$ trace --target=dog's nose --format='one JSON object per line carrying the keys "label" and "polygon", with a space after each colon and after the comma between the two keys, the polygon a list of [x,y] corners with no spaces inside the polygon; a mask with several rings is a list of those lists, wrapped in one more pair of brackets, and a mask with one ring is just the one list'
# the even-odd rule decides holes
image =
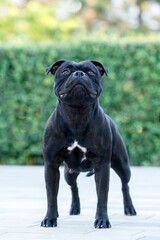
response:
{"label": "dog's nose", "polygon": [[73,76],[80,77],[84,77],[85,75],[86,74],[82,71],[77,71],[73,73]]}

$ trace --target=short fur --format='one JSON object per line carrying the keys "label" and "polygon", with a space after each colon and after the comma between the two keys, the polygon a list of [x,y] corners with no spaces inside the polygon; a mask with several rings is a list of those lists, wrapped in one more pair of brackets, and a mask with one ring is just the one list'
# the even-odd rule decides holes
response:
{"label": "short fur", "polygon": [[[127,151],[124,143],[114,123],[110,117],[104,113],[98,102],[98,98],[102,90],[101,77],[104,74],[108,75],[108,70],[100,63],[96,61],[85,61],[77,63],[72,61],[61,60],[53,64],[46,69],[46,74],[51,72],[54,76],[54,90],[58,100],[56,108],[48,120],[45,129],[43,137],[43,154],[45,161],[45,177],[47,193],[48,207],[46,215],[40,226],[53,227],[57,226],[58,209],[57,208],[57,197],[59,185],[59,176],[60,178],[59,168],[62,162],[64,162],[65,168],[65,179],[71,188],[72,196],[72,200],[70,214],[75,215],[80,213],[80,202],[76,180],[80,172],[88,172],[88,175],[95,174],[96,187],[98,200],[94,226],[98,228],[107,228],[111,227],[108,216],[107,209],[107,205],[109,186],[110,167],[112,167],[119,176],[121,180],[124,203],[124,211],[126,215],[135,215],[136,213],[129,192],[128,183],[131,175]],[[76,140],[78,145],[72,149],[71,147]],[[84,153],[84,148],[87,151]]]}

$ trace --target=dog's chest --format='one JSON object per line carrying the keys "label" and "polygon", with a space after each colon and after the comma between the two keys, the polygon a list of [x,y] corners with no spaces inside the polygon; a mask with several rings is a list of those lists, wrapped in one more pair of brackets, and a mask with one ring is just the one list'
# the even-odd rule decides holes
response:
{"label": "dog's chest", "polygon": [[69,152],[70,153],[77,148],[78,149],[79,149],[82,154],[82,158],[81,161],[85,160],[86,158],[87,149],[79,144],[78,141],[74,140],[74,141],[71,145],[67,147],[67,149]]}
{"label": "dog's chest", "polygon": [[93,163],[95,158],[95,154],[94,154],[87,148],[80,144],[77,140],[73,140],[71,141],[69,140],[66,147],[65,147],[59,152],[58,157],[63,160],[68,167],[70,173],[77,172],[84,172],[89,171],[93,169]]}
{"label": "dog's chest", "polygon": [[92,167],[92,163],[90,159],[88,159],[88,149],[85,147],[79,144],[78,141],[74,140],[67,148],[68,156],[65,161],[65,162],[68,166],[69,170],[70,173],[77,172],[83,172],[90,171],[90,170]]}

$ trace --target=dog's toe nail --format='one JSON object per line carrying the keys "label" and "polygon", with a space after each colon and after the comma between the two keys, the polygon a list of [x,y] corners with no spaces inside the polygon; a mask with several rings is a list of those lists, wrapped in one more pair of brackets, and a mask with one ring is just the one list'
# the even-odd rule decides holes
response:
{"label": "dog's toe nail", "polygon": [[136,212],[133,206],[129,207],[126,207],[125,210],[125,215],[129,216],[133,216],[136,215]]}
{"label": "dog's toe nail", "polygon": [[54,219],[47,218],[45,219],[41,222],[41,226],[44,227],[56,227],[57,225],[57,220],[53,218]]}
{"label": "dog's toe nail", "polygon": [[97,228],[111,228],[111,225],[108,219],[99,219],[101,220],[96,219],[94,223],[94,227]]}

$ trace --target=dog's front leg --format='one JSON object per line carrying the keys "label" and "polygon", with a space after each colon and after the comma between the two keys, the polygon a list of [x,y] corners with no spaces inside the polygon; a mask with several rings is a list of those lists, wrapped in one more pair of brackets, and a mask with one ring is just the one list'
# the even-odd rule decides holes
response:
{"label": "dog's front leg", "polygon": [[107,210],[108,193],[109,189],[109,181],[110,167],[109,163],[104,162],[100,164],[98,168],[95,169],[95,177],[97,196],[98,200],[97,205],[96,217],[94,218],[96,219],[94,223],[95,228],[110,228],[111,226],[110,222],[109,221]]}
{"label": "dog's front leg", "polygon": [[56,227],[57,225],[58,210],[57,209],[57,197],[59,185],[59,177],[60,179],[59,167],[56,166],[56,168],[54,165],[47,162],[46,164],[45,162],[45,178],[47,194],[47,198],[48,206],[46,215],[44,219],[41,223],[41,226],[46,227]]}

